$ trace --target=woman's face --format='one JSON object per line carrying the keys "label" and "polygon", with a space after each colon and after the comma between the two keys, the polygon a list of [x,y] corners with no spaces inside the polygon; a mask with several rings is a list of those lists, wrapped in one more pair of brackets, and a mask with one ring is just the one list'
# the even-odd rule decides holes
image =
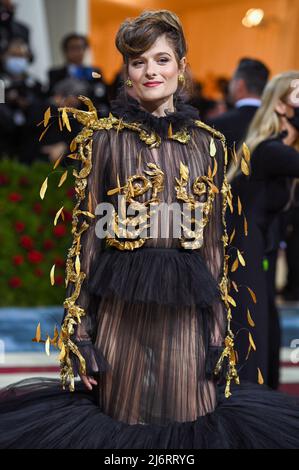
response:
{"label": "woman's face", "polygon": [[171,96],[176,92],[178,85],[178,76],[185,71],[186,61],[185,57],[181,60],[179,66],[173,49],[167,39],[165,35],[161,35],[156,41],[151,48],[141,55],[133,59],[129,59],[128,70],[128,76],[131,80],[133,84],[133,88],[128,88],[128,92],[135,98],[142,102],[158,102]]}

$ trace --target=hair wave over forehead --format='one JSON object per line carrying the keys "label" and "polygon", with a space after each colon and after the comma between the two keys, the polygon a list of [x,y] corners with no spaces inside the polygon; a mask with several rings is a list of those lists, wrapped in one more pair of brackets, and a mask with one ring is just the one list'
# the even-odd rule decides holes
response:
{"label": "hair wave over forehead", "polygon": [[156,11],[146,11],[136,18],[130,18],[122,23],[116,37],[115,43],[117,48],[122,55],[125,64],[128,64],[130,58],[136,57],[142,54],[150,48],[161,35],[165,34],[173,49],[178,62],[186,55],[187,51],[186,42],[182,25],[177,15],[167,10],[158,10]]}

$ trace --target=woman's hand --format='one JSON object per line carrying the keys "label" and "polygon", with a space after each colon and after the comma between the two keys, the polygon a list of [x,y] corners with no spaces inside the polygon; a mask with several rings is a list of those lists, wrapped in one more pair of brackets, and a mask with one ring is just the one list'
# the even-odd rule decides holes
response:
{"label": "woman's hand", "polygon": [[96,385],[98,384],[96,380],[92,377],[91,377],[84,375],[80,375],[82,381],[86,388],[91,391],[93,389],[93,385],[97,386]]}

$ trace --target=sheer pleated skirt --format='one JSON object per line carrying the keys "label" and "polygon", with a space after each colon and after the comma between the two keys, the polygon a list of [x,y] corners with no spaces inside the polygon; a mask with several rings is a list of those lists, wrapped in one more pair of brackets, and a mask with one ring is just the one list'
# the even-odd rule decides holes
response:
{"label": "sheer pleated skirt", "polygon": [[101,410],[113,418],[131,424],[165,424],[175,421],[191,421],[214,410],[216,403],[215,383],[206,379],[205,368],[208,343],[209,320],[210,311],[195,306],[177,308],[155,304],[130,303],[111,296],[101,300],[97,316],[98,329],[95,347],[104,354],[110,366],[109,370],[99,376],[98,397]]}

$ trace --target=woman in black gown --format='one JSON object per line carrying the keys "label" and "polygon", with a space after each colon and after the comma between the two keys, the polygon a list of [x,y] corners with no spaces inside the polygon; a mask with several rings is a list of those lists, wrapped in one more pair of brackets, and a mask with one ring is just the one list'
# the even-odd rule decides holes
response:
{"label": "woman in black gown", "polygon": [[[78,203],[74,209],[73,226],[74,242],[68,253],[66,279],[68,287],[64,318],[59,339],[62,383],[70,386],[70,391],[61,390],[57,381],[42,379],[12,385],[0,393],[0,448],[102,448],[106,449],[275,448],[295,448],[299,446],[299,405],[294,400],[256,385],[238,384],[233,336],[230,327],[233,301],[227,274],[227,234],[225,216],[227,205],[231,205],[231,193],[226,177],[227,153],[224,136],[198,120],[197,111],[184,104],[179,97],[185,81],[186,46],[180,20],[169,11],[144,12],[138,19],[125,21],[118,32],[116,45],[124,57],[127,78],[124,92],[114,104],[112,115],[99,119],[91,103],[83,98],[90,109],[86,112],[68,109],[85,127],[70,147],[82,164],[81,171],[75,172]],[[102,203],[112,204],[114,211],[105,227],[106,233],[102,239],[101,221],[94,217],[101,214]],[[142,210],[135,221],[124,211],[129,206]],[[134,237],[124,226],[126,218],[139,233]],[[86,389],[73,380],[79,373]],[[174,210],[159,213],[161,204]],[[174,233],[178,220],[182,233]],[[148,224],[150,214],[150,232],[143,226]],[[118,209],[118,196],[123,202]],[[226,372],[222,386],[222,372]],[[152,230],[153,220],[158,221]]]}
{"label": "woman in black gown", "polygon": [[[235,260],[237,248],[244,254],[246,265],[231,273],[230,277],[239,287],[239,292],[234,296],[237,304],[233,325],[236,337],[235,342],[239,355],[239,374],[241,379],[256,382],[260,371],[266,384],[276,387],[278,382],[279,352],[280,339],[278,314],[275,305],[275,265],[279,244],[279,223],[278,216],[289,202],[292,182],[299,174],[299,104],[296,100],[296,91],[292,85],[299,78],[299,71],[280,74],[270,81],[265,90],[262,99],[262,104],[251,125],[246,140],[251,152],[251,170],[249,176],[237,172],[235,167],[229,175],[233,189],[235,210],[228,218],[228,225],[236,228],[236,236],[230,249],[231,259]],[[256,352],[250,347],[249,332],[255,340]],[[252,302],[247,286],[253,290],[256,296],[256,303]],[[248,236],[243,232],[244,218],[246,218],[248,226]],[[242,205],[242,213],[240,218],[238,212],[238,197]],[[248,318],[248,307],[250,314]]]}

